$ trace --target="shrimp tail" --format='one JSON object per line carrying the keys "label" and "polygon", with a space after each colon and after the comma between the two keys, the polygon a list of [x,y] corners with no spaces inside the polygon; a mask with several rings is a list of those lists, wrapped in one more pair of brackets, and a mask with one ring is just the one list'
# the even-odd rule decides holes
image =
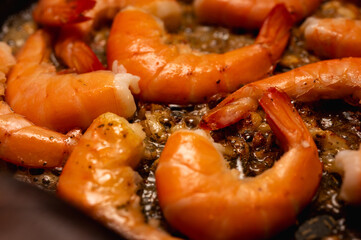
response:
{"label": "shrimp tail", "polygon": [[288,151],[288,149],[294,147],[292,143],[297,144],[303,140],[306,143],[305,139],[310,140],[306,142],[311,142],[310,134],[308,134],[308,130],[304,123],[302,119],[293,105],[292,106],[291,100],[287,94],[279,91],[273,87],[267,90],[259,101],[266,114],[266,118],[268,123],[275,134],[277,138],[280,142],[282,147],[287,149],[284,149],[284,151]]}
{"label": "shrimp tail", "polygon": [[224,107],[219,105],[204,116],[199,124],[199,127],[205,130],[215,130],[224,128],[230,125],[236,123],[240,119],[247,117],[250,112],[256,110],[258,105],[256,100],[252,98],[243,98],[234,102],[230,101],[230,103]]}
{"label": "shrimp tail", "polygon": [[73,0],[61,2],[53,3],[47,0],[41,0],[38,4],[33,13],[34,20],[38,23],[49,26],[55,26],[53,27],[62,26],[65,24],[69,24],[82,22],[86,21],[91,18],[84,16],[84,12],[85,12],[91,9],[95,6],[96,2],[95,0]]}
{"label": "shrimp tail", "polygon": [[106,70],[102,64],[97,57],[91,48],[83,41],[79,39],[70,37],[71,38],[60,39],[57,43],[55,49],[56,54],[70,69],[74,69],[78,73],[85,73],[100,70]]}
{"label": "shrimp tail", "polygon": [[294,20],[292,16],[289,12],[284,4],[277,4],[268,15],[261,28],[258,36],[255,42],[261,44],[265,47],[269,49],[271,61],[276,62],[281,56],[285,47],[286,47],[290,34],[290,30],[294,22]]}

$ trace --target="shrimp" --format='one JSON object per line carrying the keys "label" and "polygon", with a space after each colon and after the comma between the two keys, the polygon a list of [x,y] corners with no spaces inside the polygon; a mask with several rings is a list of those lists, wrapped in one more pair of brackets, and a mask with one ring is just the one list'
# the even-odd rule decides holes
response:
{"label": "shrimp", "polygon": [[321,57],[328,58],[357,57],[361,57],[361,20],[353,20],[341,18],[333,18],[319,19],[311,17],[306,20],[302,26],[306,43],[306,47],[311,50],[317,55]]}
{"label": "shrimp", "polygon": [[124,10],[117,15],[112,26],[107,47],[108,66],[115,61],[124,66],[131,73],[140,76],[140,91],[139,98],[146,101],[183,104],[204,102],[214,94],[222,92],[231,92],[237,89],[240,85],[260,79],[266,76],[272,71],[275,64],[280,57],[288,41],[290,28],[292,24],[291,16],[283,5],[279,5],[274,8],[265,22],[256,40],[255,44],[228,52],[224,54],[202,54],[191,50],[187,45],[168,45],[163,42],[166,34],[162,25],[156,18],[142,11],[135,9]]}
{"label": "shrimp", "polygon": [[[132,6],[140,8],[159,17],[166,22],[168,29],[174,29],[180,24],[181,16],[181,12],[180,5],[174,0],[97,0],[94,8],[84,13],[86,17],[91,20],[75,24],[62,24],[59,38],[55,46],[56,55],[69,67],[76,70],[79,73],[83,73],[98,70],[103,70],[104,68],[90,47],[86,44],[91,32],[99,22],[105,19],[112,19],[119,10],[127,6]],[[41,9],[48,5],[53,6],[66,4],[64,0],[41,0],[34,13],[34,19],[38,22],[44,25],[51,25],[53,20],[48,21],[37,16],[39,12],[43,12],[37,8]],[[78,0],[79,4],[77,5],[83,5],[85,4],[80,4],[83,0]],[[61,18],[55,15],[54,18]]]}
{"label": "shrimp", "polygon": [[269,124],[280,141],[283,148],[286,152],[274,166],[257,177],[246,179],[241,179],[229,169],[221,154],[207,137],[192,131],[179,131],[170,136],[161,155],[156,172],[156,179],[159,202],[165,216],[172,225],[192,239],[255,239],[268,238],[295,223],[297,214],[310,202],[318,187],[322,172],[321,162],[318,157],[317,148],[308,130],[287,96],[279,92],[273,88],[266,92],[260,102],[266,113]]}
{"label": "shrimp", "polygon": [[42,24],[46,24],[48,26],[61,26],[68,23],[74,23],[81,22],[89,20],[89,17],[84,16],[85,12],[93,8],[96,2],[95,0],[42,0],[38,2],[38,3],[33,13],[33,17],[35,21]]}
{"label": "shrimp", "polygon": [[361,204],[361,145],[359,151],[348,150],[344,150],[339,152],[336,156],[335,161],[335,165],[338,171],[339,172],[344,175],[343,178],[343,182],[341,187],[340,196],[343,200],[350,204],[359,205]]}
{"label": "shrimp", "polygon": [[361,105],[361,58],[344,58],[317,62],[294,69],[288,72],[276,75],[244,86],[229,96],[203,117],[200,126],[205,129],[220,129],[235,123],[249,114],[249,112],[257,110],[258,105],[257,101],[269,87],[275,87],[287,93],[292,99],[307,102],[315,101],[321,99],[339,99],[343,98],[356,105]]}
{"label": "shrimp", "polygon": [[128,87],[129,85],[133,91],[137,91],[137,82],[139,78],[126,73],[120,74],[115,74],[110,71],[100,71],[84,74],[68,74],[58,75],[55,68],[50,62],[49,58],[50,52],[50,37],[48,33],[42,30],[38,30],[37,32],[30,36],[17,58],[17,62],[11,71],[7,83],[7,87],[5,95],[7,103],[11,106],[16,113],[24,115],[28,119],[37,125],[62,132],[70,130],[78,127],[83,129],[87,128],[94,119],[101,114],[109,111],[127,117],[132,116],[136,109],[135,103],[132,95]]}
{"label": "shrimp", "polygon": [[111,113],[107,113],[97,117],[80,140],[68,160],[60,177],[57,190],[58,195],[86,212],[123,236],[128,239],[175,239],[157,228],[146,223],[139,203],[140,199],[136,192],[140,177],[133,169],[138,163],[142,156],[144,147],[143,142],[145,135],[141,128],[137,128],[136,124],[131,125],[123,118]]}
{"label": "shrimp", "polygon": [[[21,116],[13,112],[9,106],[4,101],[0,100],[0,159],[10,162],[16,165],[41,168],[48,167],[56,167],[61,166],[68,156],[80,135],[80,131],[74,130],[65,135],[36,126]],[[11,53],[11,48],[6,44],[0,41],[0,90],[0,97],[4,96],[4,91],[6,76],[12,66],[16,63],[15,59]]]}
{"label": "shrimp", "polygon": [[36,126],[22,116],[13,112],[10,108],[4,101],[0,101],[0,159],[13,163],[13,164],[27,167],[42,168],[50,168],[62,166],[65,161],[68,157],[81,134],[80,130],[72,130],[66,135],[60,133]]}
{"label": "shrimp", "polygon": [[291,12],[295,20],[298,21],[311,14],[320,4],[323,0],[226,0],[228,1],[220,0],[196,0],[194,3],[195,11],[198,18],[203,22],[223,24],[232,27],[240,27],[250,29],[255,29],[260,27],[267,15],[275,5],[282,3],[286,5],[287,9]]}
{"label": "shrimp", "polygon": [[16,61],[11,52],[11,48],[5,43],[4,42],[0,42],[0,88],[0,96],[3,96],[5,92],[5,89],[6,75],[9,71],[11,67],[15,65]]}

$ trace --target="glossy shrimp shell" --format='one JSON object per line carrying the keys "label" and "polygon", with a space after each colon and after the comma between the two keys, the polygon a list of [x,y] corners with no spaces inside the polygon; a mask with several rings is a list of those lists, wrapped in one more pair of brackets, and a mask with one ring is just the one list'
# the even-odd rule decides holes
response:
{"label": "glossy shrimp shell", "polygon": [[321,57],[328,58],[355,57],[361,57],[361,20],[354,20],[339,18],[332,18],[319,19],[312,17],[306,20],[302,26],[306,43],[306,47],[311,50],[317,55]]}
{"label": "glossy shrimp shell", "polygon": [[110,111],[126,117],[131,117],[136,108],[133,97],[129,89],[129,85],[137,85],[138,78],[130,75],[115,74],[110,71],[100,71],[84,74],[57,74],[54,66],[50,63],[49,56],[51,51],[50,44],[50,37],[48,33],[42,30],[39,30],[29,38],[17,58],[17,62],[10,74],[7,83],[6,96],[6,100],[16,113],[24,115],[31,121],[37,125],[64,132],[77,127],[84,129],[88,127],[93,120],[102,113]]}
{"label": "glossy shrimp shell", "polygon": [[346,58],[332,60],[322,61],[308,65],[252,83],[246,85],[230,95],[204,116],[201,123],[201,127],[207,129],[216,129],[223,128],[237,122],[246,116],[251,111],[256,110],[258,105],[257,101],[268,88],[275,87],[287,93],[293,99],[306,102],[315,101],[321,99],[345,99],[351,103],[357,105],[361,105],[361,58]]}
{"label": "glossy shrimp shell", "polygon": [[240,179],[229,169],[221,154],[214,145],[207,137],[192,131],[178,131],[170,136],[161,155],[156,172],[156,179],[159,202],[165,216],[172,225],[192,239],[263,239],[268,238],[295,223],[297,214],[310,202],[318,186],[321,177],[322,169],[315,144],[302,120],[286,95],[271,89],[261,98],[261,104],[267,115],[267,119],[272,129],[280,141],[285,153],[274,166],[257,177],[246,179]]}
{"label": "glossy shrimp shell", "polygon": [[69,158],[59,179],[58,188],[58,195],[66,200],[82,209],[93,217],[128,239],[174,239],[162,231],[145,223],[139,202],[140,200],[136,192],[138,188],[140,177],[133,169],[138,164],[143,153],[143,143],[144,133],[135,126],[128,123],[125,119],[111,113],[107,113],[100,116],[95,120],[82,137]]}
{"label": "glossy shrimp shell", "polygon": [[163,42],[166,34],[161,22],[153,16],[136,9],[130,9],[120,12],[114,20],[110,34],[107,48],[108,66],[116,61],[120,64],[124,65],[127,71],[141,77],[139,98],[146,101],[182,104],[204,102],[215,93],[231,92],[237,89],[240,85],[260,79],[268,75],[281,55],[287,43],[292,22],[291,17],[283,5],[278,5],[273,10],[265,22],[258,36],[255,44],[222,54],[203,54],[192,51],[187,45],[168,45]]}
{"label": "glossy shrimp shell", "polygon": [[196,14],[201,21],[211,23],[222,24],[233,27],[239,27],[251,29],[259,28],[266,17],[273,7],[281,3],[285,4],[287,8],[292,14],[295,20],[298,21],[311,14],[320,4],[323,0],[230,0],[226,1],[220,0],[196,0],[194,3]]}

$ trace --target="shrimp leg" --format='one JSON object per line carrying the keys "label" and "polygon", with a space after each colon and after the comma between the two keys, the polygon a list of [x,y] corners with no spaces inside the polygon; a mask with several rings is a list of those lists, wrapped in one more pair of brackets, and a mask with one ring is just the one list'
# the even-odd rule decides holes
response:
{"label": "shrimp leg", "polygon": [[321,162],[318,157],[317,148],[308,130],[287,96],[274,89],[267,90],[260,102],[267,115],[267,119],[276,136],[280,141],[285,153],[274,166],[257,177],[240,180],[227,166],[225,161],[220,153],[209,139],[201,134],[191,131],[178,131],[170,136],[161,155],[156,172],[156,179],[159,202],[166,218],[173,226],[192,239],[266,239],[276,234],[295,223],[297,214],[310,202],[318,187],[322,172]]}
{"label": "shrimp leg", "polygon": [[196,53],[184,46],[167,45],[162,41],[166,35],[164,28],[156,18],[142,11],[134,9],[124,10],[117,15],[113,23],[108,42],[107,50],[108,66],[117,61],[121,64],[131,73],[141,77],[139,98],[146,101],[183,104],[205,102],[208,98],[217,93],[234,91],[241,85],[266,77],[271,73],[275,64],[281,56],[289,38],[289,31],[292,24],[292,18],[284,5],[277,5],[271,12],[265,21],[256,40],[255,44],[222,54],[204,54]]}
{"label": "shrimp leg", "polygon": [[257,109],[258,104],[257,102],[268,88],[275,87],[287,93],[293,99],[306,102],[315,101],[321,99],[341,99],[343,98],[356,105],[361,105],[361,58],[346,58],[323,61],[311,64],[252,83],[246,85],[229,96],[204,116],[200,125],[203,129],[211,129],[213,130],[226,127],[238,121],[246,116],[249,112]]}
{"label": "shrimp leg", "polygon": [[143,145],[144,133],[134,125],[129,124],[125,119],[109,112],[98,117],[91,125],[80,140],[69,158],[59,179],[58,188],[58,195],[67,200],[120,234],[127,239],[175,239],[165,233],[157,228],[146,224],[139,203],[139,197],[136,193],[137,187],[140,177],[133,169],[138,164],[143,153]]}

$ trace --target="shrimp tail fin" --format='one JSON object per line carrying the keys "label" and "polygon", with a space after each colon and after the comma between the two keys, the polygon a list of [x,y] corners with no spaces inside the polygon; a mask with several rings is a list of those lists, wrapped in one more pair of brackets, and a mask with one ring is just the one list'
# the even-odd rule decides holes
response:
{"label": "shrimp tail fin", "polygon": [[221,129],[237,122],[241,119],[245,118],[251,111],[256,111],[258,104],[253,98],[245,98],[241,98],[234,102],[230,101],[229,104],[224,105],[220,105],[213,109],[208,113],[204,115],[200,123],[199,122],[199,127],[205,130],[214,130]]}
{"label": "shrimp tail fin", "polygon": [[265,47],[269,49],[271,61],[274,63],[280,58],[287,44],[290,34],[290,30],[294,22],[294,20],[292,16],[287,9],[284,4],[277,4],[271,11],[266,18],[261,28],[258,36],[255,43],[261,44]]}
{"label": "shrimp tail fin", "polygon": [[62,3],[50,4],[45,0],[41,0],[37,6],[34,10],[33,14],[34,20],[38,23],[48,26],[52,26],[56,27],[61,26],[68,24],[77,23],[86,21],[91,18],[84,16],[84,12],[85,12],[91,9],[95,6],[96,2],[95,0],[77,0],[65,1]]}
{"label": "shrimp tail fin", "polygon": [[85,73],[94,71],[99,70],[104,70],[104,67],[90,47],[83,41],[78,39],[69,38],[58,42],[55,49],[57,56],[59,56],[68,67],[75,70],[78,73]]}
{"label": "shrimp tail fin", "polygon": [[[294,144],[298,144],[303,141],[305,145],[313,144],[313,142],[307,128],[302,119],[293,105],[292,106],[291,100],[287,94],[283,92],[279,92],[277,89],[272,87],[267,90],[259,101],[266,114],[267,121],[276,136],[280,141],[282,147],[285,148],[288,144],[288,147],[292,148]],[[289,149],[283,149],[286,151]]]}

